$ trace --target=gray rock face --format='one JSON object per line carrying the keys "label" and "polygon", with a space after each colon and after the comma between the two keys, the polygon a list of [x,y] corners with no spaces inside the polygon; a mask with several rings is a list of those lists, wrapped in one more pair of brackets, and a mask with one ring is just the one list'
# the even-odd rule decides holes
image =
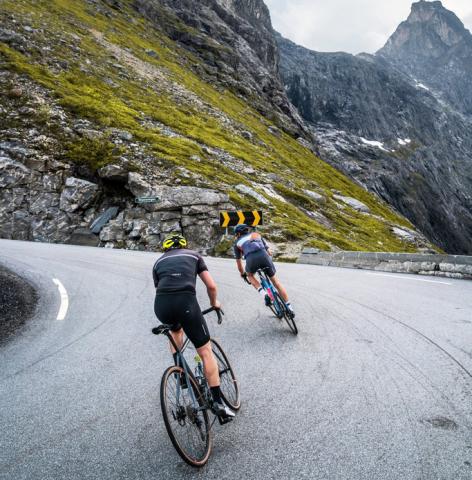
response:
{"label": "gray rock face", "polygon": [[31,171],[27,167],[20,163],[11,159],[10,157],[0,157],[0,188],[14,187],[27,184],[29,179],[31,175]]}
{"label": "gray rock face", "polygon": [[245,96],[250,95],[255,107],[262,113],[273,119],[286,131],[307,133],[299,116],[287,98],[279,78],[278,69],[279,58],[277,45],[274,39],[269,10],[262,0],[203,0],[196,2],[192,0],[135,0],[134,5],[137,10],[151,20],[172,38],[200,57],[204,68],[199,69],[198,74],[218,84],[231,89]]}
{"label": "gray rock face", "polygon": [[150,206],[146,205],[146,209],[159,210],[165,210],[186,207],[193,207],[199,205],[208,206],[212,206],[229,202],[229,195],[212,190],[189,186],[184,186],[172,187],[164,185],[152,185],[147,182],[142,175],[135,173],[130,173],[128,182],[130,191],[137,197],[157,196],[159,200],[157,204]]}
{"label": "gray rock face", "polygon": [[60,209],[69,212],[74,212],[78,210],[87,208],[94,200],[98,192],[98,185],[85,180],[72,177],[68,177],[66,181],[65,187],[60,196]]}
{"label": "gray rock face", "polygon": [[384,199],[409,219],[429,238],[448,252],[466,254],[472,251],[472,123],[459,112],[455,111],[426,89],[419,87],[412,77],[393,66],[382,56],[319,53],[310,51],[278,36],[281,58],[281,74],[289,97],[305,119],[313,126],[320,156]]}
{"label": "gray rock face", "polygon": [[[136,249],[157,249],[166,235],[172,232],[180,232],[187,236],[192,248],[205,252],[211,251],[218,242],[222,234],[219,228],[219,209],[233,209],[227,194],[207,189],[186,186],[172,187],[160,184],[151,185],[140,174],[130,173],[127,187],[137,196],[157,195],[162,201],[155,205],[136,207],[133,199],[116,199],[122,207],[110,207],[102,186],[79,178],[67,176],[65,170],[50,174],[38,175],[21,163],[4,156],[0,161],[0,170],[2,182],[0,189],[0,237],[47,242],[63,242],[76,241],[82,244],[96,245],[100,242],[102,246]],[[106,173],[114,172],[113,168]],[[99,202],[104,195],[103,203]]]}
{"label": "gray rock face", "polygon": [[458,110],[468,115],[472,115],[472,35],[454,13],[444,8],[440,1],[427,2],[421,1],[413,4],[411,13],[407,20],[401,23],[395,32],[378,54],[393,63],[401,70],[411,75],[426,86],[440,92],[441,96],[450,103]]}
{"label": "gray rock face", "polygon": [[128,176],[128,172],[126,169],[119,165],[110,164],[103,167],[98,171],[99,176],[104,179],[119,182],[126,183]]}
{"label": "gray rock face", "polygon": [[342,195],[334,195],[334,198],[348,205],[352,208],[356,210],[361,212],[368,213],[370,212],[370,210],[365,204],[354,198],[341,196]]}
{"label": "gray rock face", "polygon": [[261,194],[252,188],[247,186],[248,185],[240,184],[235,187],[238,192],[248,195],[255,199],[258,202],[264,205],[269,205],[269,201]]}

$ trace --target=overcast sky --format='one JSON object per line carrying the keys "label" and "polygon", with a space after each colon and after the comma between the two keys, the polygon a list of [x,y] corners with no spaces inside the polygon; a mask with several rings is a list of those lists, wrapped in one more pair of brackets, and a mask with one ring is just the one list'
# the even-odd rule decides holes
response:
{"label": "overcast sky", "polygon": [[[408,17],[411,7],[412,0],[264,0],[270,10],[274,28],[287,38],[299,44],[316,51],[343,51],[356,54],[362,52],[373,53],[383,46],[388,38],[395,30],[399,23]],[[472,0],[443,0],[443,5],[457,14],[469,30],[472,30]]]}

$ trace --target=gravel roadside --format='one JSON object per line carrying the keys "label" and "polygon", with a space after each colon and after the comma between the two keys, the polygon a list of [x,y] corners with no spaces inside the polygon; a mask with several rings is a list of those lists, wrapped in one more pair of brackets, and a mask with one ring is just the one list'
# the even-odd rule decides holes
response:
{"label": "gravel roadside", "polygon": [[28,282],[4,267],[0,265],[0,343],[5,341],[34,313],[38,299],[38,295],[34,287]]}

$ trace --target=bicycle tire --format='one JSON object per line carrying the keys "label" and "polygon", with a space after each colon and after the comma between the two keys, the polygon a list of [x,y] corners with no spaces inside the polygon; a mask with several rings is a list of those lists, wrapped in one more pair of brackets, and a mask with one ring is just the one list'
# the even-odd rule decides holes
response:
{"label": "bicycle tire", "polygon": [[211,338],[212,350],[217,361],[220,378],[220,387],[223,399],[227,406],[236,411],[240,409],[241,405],[239,386],[233,369],[224,351],[217,341]]}
{"label": "bicycle tire", "polygon": [[[188,388],[180,389],[181,397],[178,403],[176,398],[177,384],[185,371],[180,367],[170,366],[165,371],[161,381],[160,394],[161,408],[167,432],[174,447],[182,459],[188,464],[194,467],[202,467],[207,463],[212,448],[211,425],[207,410],[203,408],[205,404],[201,391],[193,376],[189,375],[189,379],[198,404],[198,410],[194,405]],[[193,440],[186,443],[179,433],[183,433],[183,429],[187,428]],[[190,451],[190,442],[196,448],[194,452]],[[173,397],[174,405],[170,404]],[[184,400],[187,394],[187,401]]]}
{"label": "bicycle tire", "polygon": [[274,315],[274,316],[280,320],[282,319],[282,314],[278,312],[277,311],[277,310],[273,303],[272,302],[269,306],[270,309]]}
{"label": "bicycle tire", "polygon": [[277,291],[276,293],[275,291],[275,295],[278,302],[282,310],[282,315],[293,334],[296,335],[298,334],[298,329],[292,314],[291,313],[287,308],[286,304],[285,303],[281,298]]}

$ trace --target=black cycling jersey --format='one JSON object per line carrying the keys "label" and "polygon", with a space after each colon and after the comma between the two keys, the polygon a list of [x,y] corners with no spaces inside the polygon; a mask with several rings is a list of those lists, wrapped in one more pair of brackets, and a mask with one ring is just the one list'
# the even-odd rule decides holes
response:
{"label": "black cycling jersey", "polygon": [[194,251],[186,249],[173,249],[163,254],[156,262],[153,268],[153,277],[157,295],[187,292],[195,294],[196,280],[197,275],[208,269],[201,255]]}

